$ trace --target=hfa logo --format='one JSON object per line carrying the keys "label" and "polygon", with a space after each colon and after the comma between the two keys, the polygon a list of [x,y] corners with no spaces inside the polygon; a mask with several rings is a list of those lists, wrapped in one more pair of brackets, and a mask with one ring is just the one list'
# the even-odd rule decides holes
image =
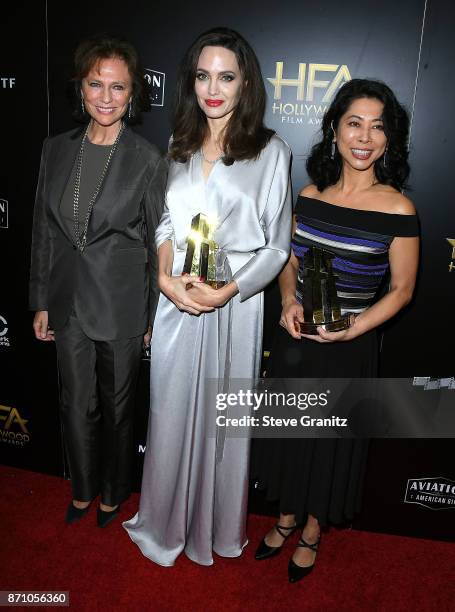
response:
{"label": "hfa logo", "polygon": [[1,405],[0,406],[0,441],[17,446],[23,446],[30,441],[30,435],[27,427],[28,419],[22,418],[17,408]]}
{"label": "hfa logo", "polygon": [[150,87],[150,98],[152,106],[164,106],[165,75],[165,73],[161,72],[151,69],[146,69],[146,73],[144,77],[147,81]]}
{"label": "hfa logo", "polygon": [[[297,77],[283,76],[284,68],[284,61],[276,62],[275,77],[266,78],[274,87],[274,100],[282,100],[283,96],[288,98],[288,102],[272,103],[272,113],[280,115],[282,123],[311,124],[316,124],[320,123],[323,115],[327,109],[327,105],[336,93],[340,86],[352,78],[347,65],[308,63],[299,63],[298,73]],[[330,73],[330,80],[320,78],[319,73]],[[317,92],[321,98],[322,91],[323,95],[320,104],[314,104]],[[288,97],[283,95],[283,88],[292,88],[286,90]]]}
{"label": "hfa logo", "polygon": [[7,229],[8,227],[8,201],[4,199],[0,199],[0,228],[4,228]]}
{"label": "hfa logo", "polygon": [[8,335],[8,325],[6,319],[2,316],[0,314],[0,347],[4,346],[5,347],[10,347],[10,343],[7,333]]}

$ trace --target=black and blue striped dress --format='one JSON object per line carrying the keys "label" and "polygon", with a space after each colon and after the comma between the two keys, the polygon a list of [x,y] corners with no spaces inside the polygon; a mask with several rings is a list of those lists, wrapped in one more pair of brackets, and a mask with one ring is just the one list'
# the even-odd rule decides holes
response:
{"label": "black and blue striped dress", "polygon": [[[292,249],[299,261],[297,299],[302,300],[302,282],[305,262],[304,255],[311,246],[317,246],[331,253],[336,285],[342,313],[360,313],[374,303],[388,277],[389,266],[388,251],[394,237],[412,237],[418,235],[418,221],[416,215],[399,215],[337,206],[320,200],[299,196],[294,211],[297,223],[296,231],[292,239]],[[279,500],[280,512],[295,514],[298,522],[302,522],[308,512],[317,518],[321,525],[344,523],[351,520],[360,507],[362,477],[366,463],[367,442],[362,440],[310,439],[266,439],[254,441],[252,461],[253,475],[261,488],[265,488],[268,500]],[[282,328],[278,326],[266,375],[271,378],[351,378],[376,377],[378,357],[377,333],[373,330],[351,341],[325,344],[306,339],[295,340]]]}
{"label": "black and blue striped dress", "polygon": [[388,254],[389,246],[395,236],[417,236],[416,216],[389,214],[379,212],[360,210],[337,206],[315,199],[299,196],[295,210],[297,228],[292,240],[292,249],[299,261],[299,270],[297,292],[297,297],[301,301],[301,288],[304,266],[304,256],[310,246],[317,246],[333,254],[332,264],[336,279],[337,292],[343,314],[348,312],[358,314],[371,305],[389,269]]}

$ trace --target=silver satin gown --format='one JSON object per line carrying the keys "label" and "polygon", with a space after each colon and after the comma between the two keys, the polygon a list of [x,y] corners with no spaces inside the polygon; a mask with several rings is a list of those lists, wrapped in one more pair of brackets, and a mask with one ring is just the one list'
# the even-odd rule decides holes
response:
{"label": "silver satin gown", "polygon": [[203,565],[213,564],[212,551],[224,557],[238,557],[247,543],[245,526],[247,505],[249,440],[210,437],[205,415],[203,379],[256,378],[260,367],[263,317],[263,289],[281,270],[289,255],[291,226],[291,194],[289,178],[290,149],[279,137],[273,136],[257,160],[237,162],[227,167],[220,161],[215,164],[206,183],[203,176],[201,154],[197,153],[186,163],[170,163],[165,210],[156,234],[157,248],[166,240],[172,240],[174,250],[173,275],[181,275],[192,217],[201,212],[217,217],[215,241],[228,252],[228,261],[240,292],[221,309],[196,316],[180,311],[161,293],[154,324],[151,351],[151,405],[139,511],[124,527],[145,556],[164,566],[171,566],[182,551],[192,560]]}

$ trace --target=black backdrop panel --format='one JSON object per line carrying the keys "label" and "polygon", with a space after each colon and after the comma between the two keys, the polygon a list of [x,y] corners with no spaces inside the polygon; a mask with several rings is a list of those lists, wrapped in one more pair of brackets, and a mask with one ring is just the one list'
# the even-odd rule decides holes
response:
{"label": "black backdrop panel", "polygon": [[[293,184],[295,189],[299,189],[308,182],[304,164],[312,144],[319,138],[319,127],[323,113],[339,86],[350,78],[376,78],[388,83],[405,106],[411,109],[416,74],[424,1],[407,0],[399,2],[382,1],[380,11],[376,2],[370,1],[360,3],[356,0],[342,2],[296,2],[282,3],[278,14],[269,14],[262,29],[256,33],[254,43],[260,59],[269,97],[266,120],[291,146],[294,155]],[[280,86],[280,79],[275,77],[282,70],[281,80],[290,79],[292,84]],[[244,25],[250,29],[255,30],[253,21]]]}
{"label": "black backdrop panel", "polygon": [[[452,41],[455,24],[455,11],[449,2],[429,2],[427,7],[411,137],[411,190],[408,195],[414,200],[420,216],[422,229],[422,258],[418,290],[415,302],[385,333],[381,360],[384,376],[431,376],[438,377],[455,375],[455,359],[453,355],[455,332],[453,321],[455,310],[455,270],[451,271],[452,246],[446,238],[455,238],[455,208],[453,204],[453,143],[455,139],[455,126],[452,119],[455,90],[452,68],[455,62],[455,48]],[[443,477],[455,483],[454,440],[376,440],[371,448],[363,509],[355,524],[359,528],[428,537],[454,538],[455,505],[438,506],[406,503],[405,499],[408,480],[419,479],[423,482]]]}
{"label": "black backdrop panel", "polygon": [[[455,262],[455,207],[453,201],[453,177],[455,126],[452,120],[455,89],[453,70],[455,63],[455,46],[452,41],[455,28],[455,9],[449,1],[439,2],[433,1],[428,3],[425,24],[411,138],[411,189],[408,194],[415,202],[421,219],[422,241],[422,257],[418,289],[416,299],[406,313],[391,325],[385,336],[383,346],[383,370],[385,376],[409,375],[430,376],[453,376],[455,372],[455,358],[453,352],[455,341],[454,315],[455,311],[455,271],[452,267]],[[402,346],[414,347],[403,355]],[[404,357],[400,367],[397,355]]]}
{"label": "black backdrop panel", "polygon": [[370,445],[366,478],[364,485],[364,497],[361,513],[354,519],[354,527],[363,530],[454,541],[455,537],[454,523],[455,515],[455,473],[453,461],[453,439],[442,439],[437,441],[419,440],[373,440]]}
{"label": "black backdrop panel", "polygon": [[47,135],[48,124],[47,86],[46,21],[44,2],[30,3],[21,1],[2,6],[2,36],[0,40],[0,53],[2,60],[0,87],[2,110],[2,161],[0,168],[0,217],[0,252],[2,267],[0,298],[0,457],[4,463],[62,475],[61,436],[57,400],[57,377],[54,347],[40,345],[32,336],[32,318],[27,309],[31,224],[34,199],[42,142]]}

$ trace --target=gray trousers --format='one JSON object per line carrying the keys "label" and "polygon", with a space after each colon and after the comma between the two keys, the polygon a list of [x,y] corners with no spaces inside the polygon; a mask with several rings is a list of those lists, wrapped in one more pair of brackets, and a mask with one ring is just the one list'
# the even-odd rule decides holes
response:
{"label": "gray trousers", "polygon": [[134,399],[139,369],[143,336],[120,340],[104,341],[93,340],[86,336],[73,312],[63,330],[55,331],[55,338],[61,383],[60,396],[65,445],[72,483],[73,500],[90,501],[100,494],[102,504],[117,505],[128,497],[131,487],[131,471],[133,456],[133,419]]}

